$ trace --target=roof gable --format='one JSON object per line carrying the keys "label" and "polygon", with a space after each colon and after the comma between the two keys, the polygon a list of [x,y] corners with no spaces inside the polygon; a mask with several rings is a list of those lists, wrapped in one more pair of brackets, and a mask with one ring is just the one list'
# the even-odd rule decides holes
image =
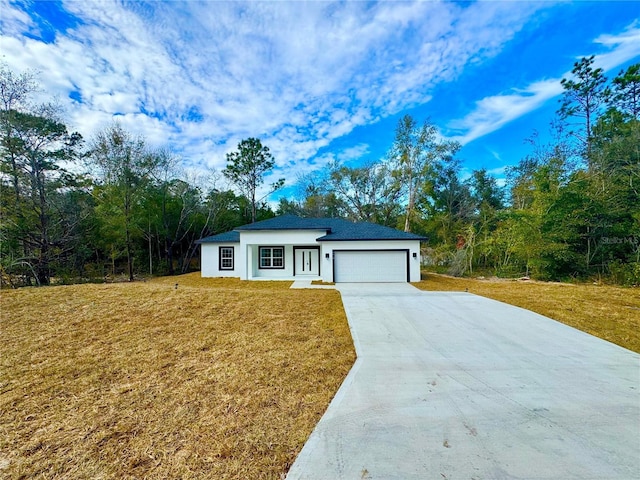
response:
{"label": "roof gable", "polygon": [[240,241],[240,236],[243,231],[292,230],[322,230],[327,233],[320,236],[316,241],[355,241],[410,240],[426,241],[425,237],[369,222],[354,222],[337,218],[304,218],[292,215],[283,215],[277,217],[241,226],[232,231],[201,239],[198,243],[234,243]]}
{"label": "roof gable", "polygon": [[370,241],[381,240],[412,240],[425,241],[427,238],[411,233],[404,232],[393,228],[367,222],[357,222],[355,223],[342,220],[339,225],[339,228],[333,229],[324,236],[317,239],[317,241],[347,241],[366,240]]}
{"label": "roof gable", "polygon": [[241,226],[236,228],[237,231],[277,230],[331,230],[330,223],[337,219],[317,218],[305,218],[292,215],[282,215],[265,220]]}
{"label": "roof gable", "polygon": [[196,243],[240,243],[240,236],[239,232],[235,231],[229,231],[227,232],[216,235],[206,237],[196,241]]}

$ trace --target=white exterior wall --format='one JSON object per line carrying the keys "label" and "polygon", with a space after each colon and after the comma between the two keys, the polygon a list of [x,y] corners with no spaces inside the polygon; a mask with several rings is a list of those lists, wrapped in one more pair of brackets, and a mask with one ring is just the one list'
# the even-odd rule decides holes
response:
{"label": "white exterior wall", "polygon": [[[316,239],[326,234],[325,230],[277,230],[271,231],[242,231],[240,237],[240,243],[202,243],[201,248],[201,277],[238,277],[244,280],[259,279],[294,279],[293,271],[294,267],[294,247],[315,246],[320,246],[320,277],[323,281],[330,282],[334,280],[333,273],[333,250],[409,250],[409,274],[411,282],[420,281],[420,241],[383,240],[379,241],[349,241],[317,242]],[[258,262],[259,246],[281,246],[285,247],[284,269],[258,269]],[[219,249],[222,246],[234,247],[234,270],[219,270]],[[415,252],[417,258],[412,258]],[[325,258],[328,253],[330,258]]]}
{"label": "white exterior wall", "polygon": [[[246,256],[247,261],[243,263],[240,273],[240,278],[244,280],[251,279],[294,279],[294,257],[293,246],[318,246],[316,239],[326,234],[326,230],[261,230],[259,231],[242,231],[240,235],[240,249]],[[284,269],[259,269],[258,264],[259,246],[280,246],[285,248]],[[321,274],[324,263],[320,260]]]}
{"label": "white exterior wall", "polygon": [[[417,240],[404,241],[394,240],[381,240],[377,241],[349,241],[319,242],[321,246],[320,262],[322,279],[327,282],[333,281],[333,250],[409,250],[409,274],[411,282],[415,282],[420,281],[420,242]],[[325,258],[327,253],[329,253],[329,259]],[[415,252],[416,258],[412,257]]]}
{"label": "white exterior wall", "polygon": [[[244,257],[241,253],[240,243],[201,243],[201,277],[240,277],[241,266],[245,263]],[[234,247],[234,270],[219,270],[219,252],[220,247]]]}

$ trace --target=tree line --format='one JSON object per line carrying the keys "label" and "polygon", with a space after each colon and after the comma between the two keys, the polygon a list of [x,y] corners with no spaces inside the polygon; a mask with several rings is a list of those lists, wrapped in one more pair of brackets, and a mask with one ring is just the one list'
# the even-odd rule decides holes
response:
{"label": "tree line", "polygon": [[394,142],[385,158],[359,167],[350,167],[333,162],[324,169],[300,179],[298,199],[280,199],[279,211],[306,216],[337,216],[374,222],[425,235],[430,239],[422,257],[428,265],[455,275],[478,272],[502,276],[526,276],[549,280],[598,277],[625,284],[640,284],[640,64],[632,65],[609,81],[590,56],[575,62],[571,78],[560,81],[564,90],[556,117],[550,121],[550,141],[543,142],[536,132],[528,140],[531,153],[506,169],[506,179],[500,181],[483,168],[463,176],[461,160],[456,155],[461,145],[439,138],[436,126],[428,121],[421,124],[407,114],[397,125]]}
{"label": "tree line", "polygon": [[[5,65],[0,65],[0,200],[0,280],[2,286],[47,285],[53,282],[72,282],[123,277],[133,280],[136,275],[184,273],[197,267],[198,246],[195,241],[208,235],[225,231],[246,223],[275,215],[263,200],[255,197],[264,176],[275,165],[269,150],[256,139],[243,140],[239,145],[239,151],[228,154],[227,170],[206,175],[190,174],[181,168],[182,160],[168,148],[151,149],[143,138],[129,133],[120,123],[114,123],[86,141],[78,132],[70,132],[62,119],[62,108],[57,103],[36,104],[32,101],[40,89],[33,72],[15,74]],[[281,180],[273,188],[281,186]]]}
{"label": "tree line", "polygon": [[[224,171],[195,174],[182,170],[182,159],[168,148],[154,149],[115,122],[88,140],[65,126],[60,105],[33,103],[39,86],[33,73],[14,74],[6,65],[0,65],[0,199],[0,282],[13,286],[70,282],[141,275],[182,273],[197,268],[197,239],[278,214],[338,217],[377,223],[429,236],[424,253],[425,263],[457,275],[481,271],[501,275],[526,275],[543,279],[587,278],[595,275],[606,276],[619,283],[640,284],[640,126],[639,122],[640,64],[633,65],[609,82],[590,56],[575,63],[572,78],[561,81],[564,91],[557,117],[552,122],[552,141],[544,144],[534,134],[530,140],[530,154],[508,169],[505,183],[479,168],[465,178],[458,154],[460,144],[440,138],[436,125],[428,121],[421,124],[408,115],[399,120],[394,139],[385,158],[353,167],[335,161],[322,170],[297,179],[295,198],[282,198],[273,210],[258,192],[275,163],[269,149],[256,138],[245,139],[228,155]],[[285,184],[282,178],[265,190],[272,194]]]}

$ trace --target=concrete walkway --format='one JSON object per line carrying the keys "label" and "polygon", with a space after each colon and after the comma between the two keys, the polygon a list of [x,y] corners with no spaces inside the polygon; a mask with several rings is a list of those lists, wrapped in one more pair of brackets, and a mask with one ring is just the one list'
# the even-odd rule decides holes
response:
{"label": "concrete walkway", "polygon": [[356,363],[287,475],[287,479],[424,479],[428,480],[487,479],[640,479],[640,355],[634,353],[531,312],[466,293],[421,292],[408,284],[338,284],[352,331],[358,355]]}
{"label": "concrete walkway", "polygon": [[304,280],[296,279],[292,284],[290,288],[293,289],[335,289],[335,285],[316,285],[312,284],[312,280]]}

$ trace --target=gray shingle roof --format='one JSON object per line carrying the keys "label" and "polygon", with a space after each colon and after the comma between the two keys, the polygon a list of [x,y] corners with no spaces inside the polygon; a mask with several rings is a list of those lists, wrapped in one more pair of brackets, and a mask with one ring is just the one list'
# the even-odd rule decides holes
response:
{"label": "gray shingle roof", "polygon": [[196,241],[196,243],[239,243],[240,239],[240,234],[236,231],[231,231],[223,233],[217,235],[209,236]]}
{"label": "gray shingle roof", "polygon": [[235,228],[239,231],[268,230],[307,230],[311,229],[324,230],[330,229],[330,225],[338,219],[316,218],[304,218],[292,215],[283,215],[280,216],[250,224],[245,225]]}
{"label": "gray shingle roof", "polygon": [[324,236],[317,239],[317,241],[344,241],[367,240],[414,240],[427,241],[426,237],[406,232],[380,225],[367,222],[360,222],[354,223],[342,220]]}
{"label": "gray shingle roof", "polygon": [[319,237],[317,241],[345,241],[368,240],[418,240],[425,241],[426,238],[415,234],[403,232],[395,229],[367,222],[352,222],[347,220],[334,218],[303,218],[291,215],[285,215],[238,227],[235,231],[286,230],[323,230],[327,233]]}

